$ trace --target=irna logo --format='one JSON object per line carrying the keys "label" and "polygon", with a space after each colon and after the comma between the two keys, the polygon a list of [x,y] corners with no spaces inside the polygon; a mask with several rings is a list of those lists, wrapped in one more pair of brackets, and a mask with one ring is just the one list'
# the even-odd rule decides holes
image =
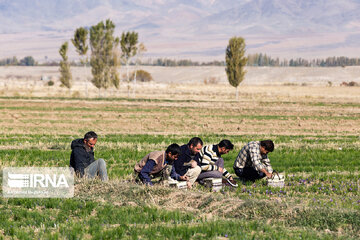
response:
{"label": "irna logo", "polygon": [[10,198],[22,198],[26,197],[33,198],[66,198],[73,197],[74,193],[74,176],[71,170],[67,167],[61,168],[54,167],[46,168],[38,168],[34,167],[24,168],[17,168],[11,167],[3,169],[3,196]]}
{"label": "irna logo", "polygon": [[49,174],[14,174],[8,173],[8,186],[14,188],[23,188],[28,187],[32,188],[39,187],[46,188],[50,186],[55,188],[62,187],[69,187],[66,178],[64,174],[60,174],[58,177],[56,174],[51,175]]}

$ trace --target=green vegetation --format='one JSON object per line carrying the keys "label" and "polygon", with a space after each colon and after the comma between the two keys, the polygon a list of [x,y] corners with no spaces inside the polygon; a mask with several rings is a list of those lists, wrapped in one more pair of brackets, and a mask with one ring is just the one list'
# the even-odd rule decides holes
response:
{"label": "green vegetation", "polygon": [[144,82],[149,82],[153,80],[153,79],[150,73],[144,70],[137,70],[135,73],[135,71],[131,73],[130,80],[130,81],[134,81],[136,79],[137,81]]}
{"label": "green vegetation", "polygon": [[239,37],[234,37],[229,40],[229,43],[226,49],[226,69],[225,69],[227,76],[230,85],[236,88],[236,100],[238,100],[238,88],[239,84],[243,81],[244,78],[246,73],[245,68],[247,60],[245,56],[245,41],[243,38]]}
{"label": "green vegetation", "polygon": [[360,62],[360,58],[351,58],[342,56],[340,57],[328,57],[324,59],[316,58],[318,59],[309,59],[311,60],[301,58],[289,59],[285,59],[281,60],[278,58],[275,59],[262,53],[258,53],[254,54],[248,54],[248,66],[273,66],[280,67],[278,66],[287,67],[287,66],[294,67],[330,67],[343,66],[341,67],[350,66],[359,66]]}
{"label": "green vegetation", "polygon": [[[131,81],[129,73],[129,65],[130,59],[136,55],[138,50],[138,45],[137,47],[138,41],[138,33],[134,32],[123,32],[121,36],[120,45],[122,54],[121,55],[122,58],[124,62],[125,60],[126,72],[126,77],[128,85],[128,98],[130,95],[130,81]],[[135,74],[136,76],[136,71]]]}
{"label": "green vegetation", "polygon": [[60,81],[62,84],[62,85],[66,87],[70,90],[72,86],[72,75],[70,69],[70,65],[68,61],[67,50],[68,52],[68,42],[66,42],[62,44],[59,50],[59,54],[61,55],[62,59],[60,62],[60,70],[59,68],[60,74]]}
{"label": "green vegetation", "polygon": [[116,49],[119,43],[119,38],[115,37],[114,38],[115,24],[109,19],[104,22],[102,21],[95,25],[90,28],[90,44],[92,52],[91,53],[90,64],[92,68],[92,73],[93,77],[92,82],[99,90],[99,96],[101,87],[105,90],[112,86],[119,88],[119,78],[117,70],[119,63],[118,54],[116,53]]}
{"label": "green vegetation", "polygon": [[[294,58],[286,59],[274,58],[265,53],[255,53],[247,55],[248,60],[246,66],[253,66],[286,67],[335,67],[358,66],[360,65],[360,58],[351,58],[342,56],[334,57],[336,56],[331,57],[312,59]],[[165,58],[161,58],[153,59],[149,58],[140,62],[140,65],[151,66],[164,66],[168,67],[185,66],[226,66],[226,62],[216,60],[205,62],[200,62],[189,59],[178,59],[180,60]],[[27,56],[19,61],[15,56],[11,58],[0,59],[0,66],[33,66],[38,65],[32,56]],[[54,66],[58,65],[58,62],[51,61],[53,62],[47,62],[40,64],[42,66]],[[71,62],[71,66],[78,66],[77,62]],[[75,33],[74,37],[79,37],[78,32],[78,28]],[[130,61],[129,65],[135,65],[135,62]],[[81,29],[85,30],[87,29],[83,28]]]}
{"label": "green vegetation", "polygon": [[84,65],[87,64],[87,57],[86,57],[88,49],[89,48],[88,45],[87,40],[88,42],[88,35],[89,31],[85,28],[81,27],[77,29],[76,28],[74,35],[74,37],[71,41],[76,49],[76,51],[82,58],[86,58],[79,61]]}
{"label": "green vegetation", "polygon": [[[325,144],[330,140],[339,145],[350,145],[359,139],[355,136],[338,137],[304,136],[279,136],[271,136],[280,147],[270,154],[274,169],[287,174],[286,188],[280,189],[267,187],[264,181],[244,185],[236,189],[226,188],[220,193],[214,193],[212,198],[198,203],[197,210],[214,214],[214,218],[209,220],[193,212],[167,210],[160,204],[144,204],[150,195],[164,197],[162,201],[167,201],[174,190],[149,189],[131,184],[128,189],[118,189],[119,193],[112,196],[113,190],[99,194],[106,201],[89,200],[89,197],[78,196],[64,201],[59,199],[1,199],[0,204],[2,215],[0,226],[5,236],[27,239],[36,238],[81,238],[104,239],[119,238],[132,239],[136,238],[159,239],[166,237],[173,239],[195,239],[225,237],[236,239],[240,236],[247,238],[268,239],[275,235],[277,239],[296,238],[312,238],[329,239],[338,235],[338,231],[342,231],[341,237],[353,239],[360,233],[359,222],[360,199],[358,181],[359,163],[360,155],[357,148],[353,147],[342,149],[313,149],[312,144]],[[162,150],[173,141],[184,145],[191,136],[183,135],[158,135],[108,134],[100,137],[95,156],[107,159],[110,179],[117,180],[131,179],[134,164],[152,149]],[[24,146],[25,149],[11,150],[0,150],[0,157],[2,166],[67,166],[70,152],[69,143],[78,136],[66,135],[17,135],[7,134],[1,146]],[[229,197],[233,201],[245,201],[230,213],[215,212],[208,204],[216,202],[220,204]],[[225,136],[237,145],[253,139],[257,136],[245,135],[243,136]],[[224,156],[227,169],[232,172],[232,165],[239,148]],[[217,142],[221,136],[213,134],[201,136],[206,143]],[[296,140],[309,147],[301,148],[287,148],[286,144]],[[101,181],[92,183],[103,189]],[[120,183],[113,182],[114,188],[121,188]],[[126,205],[129,201],[136,202],[135,206]],[[197,191],[208,192],[201,188]],[[253,232],[262,232],[261,236]]]}
{"label": "green vegetation", "polygon": [[1,59],[0,62],[0,66],[33,66],[37,65],[37,63],[32,56],[27,56],[22,59],[21,58],[19,62],[15,56],[11,58]]}
{"label": "green vegetation", "polygon": [[[218,105],[214,102],[201,100],[197,101],[162,99],[87,99],[86,103],[83,99],[47,98],[2,98],[0,104],[2,110],[0,154],[0,166],[42,166],[68,166],[71,141],[82,136],[86,131],[94,129],[99,135],[94,157],[106,159],[110,182],[76,180],[74,199],[8,199],[0,197],[0,239],[348,239],[358,239],[360,232],[360,161],[358,125],[351,130],[345,128],[324,134],[321,129],[302,129],[299,134],[285,132],[292,121],[304,121],[300,124],[323,122],[322,129],[332,122],[357,122],[360,114],[352,108],[352,103],[319,101],[303,102],[290,100],[281,102],[282,112],[278,111],[279,102],[263,100],[237,103],[233,102],[222,102]],[[269,154],[274,169],[286,175],[285,188],[269,188],[264,180],[240,184],[239,188],[225,187],[215,194],[202,186],[197,186],[192,190],[184,191],[158,186],[146,187],[132,182],[133,166],[147,153],[154,150],[163,150],[171,143],[185,144],[194,135],[201,137],[206,144],[217,143],[224,138],[231,140],[236,148],[224,157],[226,169],[234,175],[232,165],[241,147],[247,142],[253,140],[272,139],[275,143],[275,151]],[[241,129],[248,129],[255,122],[254,132],[244,133],[224,133],[223,128],[242,122]],[[184,122],[194,117],[197,124],[207,124],[203,132]],[[159,121],[166,126],[158,132],[149,130]],[[136,129],[147,119],[151,120],[141,133]],[[280,128],[276,131],[262,126],[267,122]],[[306,110],[297,114],[291,110],[300,106]],[[219,111],[224,103],[229,105],[229,111]],[[182,127],[180,132],[172,132],[177,126]],[[275,111],[263,111],[274,106]],[[175,108],[180,120],[173,115]],[[122,126],[119,121],[123,124],[130,122],[134,124]],[[208,130],[213,124],[217,127]]]}

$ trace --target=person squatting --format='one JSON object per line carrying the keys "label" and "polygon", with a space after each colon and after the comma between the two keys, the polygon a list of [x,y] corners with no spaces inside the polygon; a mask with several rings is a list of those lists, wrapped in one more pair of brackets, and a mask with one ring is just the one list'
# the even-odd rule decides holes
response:
{"label": "person squatting", "polygon": [[[192,137],[188,143],[180,146],[175,143],[171,144],[164,150],[153,151],[145,155],[134,167],[134,177],[136,182],[152,186],[154,178],[159,178],[159,183],[167,184],[170,181],[186,181],[187,188],[192,188],[194,184],[198,183],[203,184],[203,180],[207,178],[222,178],[224,184],[234,187],[239,187],[231,173],[224,168],[225,162],[222,156],[233,150],[234,146],[230,140],[224,139],[217,144],[204,145],[202,139],[198,137]],[[264,140],[260,141],[251,141],[245,144],[239,152],[234,162],[233,167],[235,174],[240,181],[253,181],[266,177],[271,179],[273,171],[268,154],[274,151],[274,144],[272,140]],[[94,153],[94,148],[98,138],[96,132],[90,131],[85,134],[83,138],[73,140],[71,144],[70,167],[77,177],[93,179],[98,178],[103,181],[108,181],[107,169],[105,160],[101,158],[95,160]]]}

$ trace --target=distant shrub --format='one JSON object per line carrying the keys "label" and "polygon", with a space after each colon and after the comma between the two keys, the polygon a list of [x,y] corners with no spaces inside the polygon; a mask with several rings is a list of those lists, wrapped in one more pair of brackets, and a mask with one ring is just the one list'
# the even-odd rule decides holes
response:
{"label": "distant shrub", "polygon": [[72,98],[80,98],[80,92],[78,91],[74,91],[72,94]]}
{"label": "distant shrub", "polygon": [[55,84],[54,81],[50,80],[47,82],[48,87],[49,86],[53,86]]}
{"label": "distant shrub", "polygon": [[205,77],[203,82],[204,82],[205,85],[210,84],[217,84],[219,82],[220,78],[218,77]]}
{"label": "distant shrub", "polygon": [[360,85],[356,82],[353,81],[349,82],[348,86],[358,86]]}
{"label": "distant shrub", "polygon": [[28,56],[24,57],[24,58],[20,60],[20,64],[18,65],[23,66],[35,66],[36,64],[36,63],[33,57],[31,56]]}
{"label": "distant shrub", "polygon": [[[136,73],[136,80],[142,82],[149,82],[153,80],[153,79],[150,73],[144,70],[137,70]],[[135,76],[135,72],[132,72],[130,77],[130,81],[133,81]]]}
{"label": "distant shrub", "polygon": [[295,83],[286,82],[281,85],[285,86],[299,86],[297,85],[299,84]]}
{"label": "distant shrub", "polygon": [[355,86],[359,86],[360,85],[356,82],[353,81],[349,82],[343,82],[339,85],[342,86],[347,86],[351,87]]}

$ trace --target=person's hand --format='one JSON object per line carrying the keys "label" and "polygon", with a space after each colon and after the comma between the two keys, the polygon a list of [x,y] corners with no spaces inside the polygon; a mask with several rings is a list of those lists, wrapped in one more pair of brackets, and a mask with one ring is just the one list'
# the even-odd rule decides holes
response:
{"label": "person's hand", "polygon": [[196,161],[192,161],[191,164],[191,168],[193,168],[197,167],[197,162]]}
{"label": "person's hand", "polygon": [[218,171],[222,173],[223,172],[223,168],[219,167]]}
{"label": "person's hand", "polygon": [[269,178],[272,178],[272,173],[266,172],[266,176]]}
{"label": "person's hand", "polygon": [[192,189],[192,185],[188,180],[187,185],[187,187],[188,189]]}
{"label": "person's hand", "polygon": [[180,176],[180,180],[185,181],[187,181],[189,179],[188,176],[187,176],[183,175],[185,176]]}

